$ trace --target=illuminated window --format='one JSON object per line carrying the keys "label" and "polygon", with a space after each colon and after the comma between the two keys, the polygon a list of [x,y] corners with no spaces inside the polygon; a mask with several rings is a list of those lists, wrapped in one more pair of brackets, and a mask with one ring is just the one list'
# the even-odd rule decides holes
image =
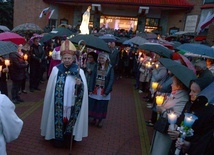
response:
{"label": "illuminated window", "polygon": [[160,20],[161,19],[155,18],[146,18],[145,29],[146,32],[150,32],[154,30],[157,30],[159,26]]}

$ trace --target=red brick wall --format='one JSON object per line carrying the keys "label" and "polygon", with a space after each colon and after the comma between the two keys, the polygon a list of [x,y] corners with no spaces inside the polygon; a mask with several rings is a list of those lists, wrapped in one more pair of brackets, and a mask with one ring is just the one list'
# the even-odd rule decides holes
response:
{"label": "red brick wall", "polygon": [[210,25],[208,30],[207,41],[209,45],[213,46],[214,44],[214,25]]}
{"label": "red brick wall", "polygon": [[27,22],[31,22],[36,24],[40,26],[43,30],[48,23],[48,22],[47,18],[43,16],[43,18],[39,19],[39,16],[41,12],[44,8],[48,7],[49,5],[44,3],[42,0],[14,0],[14,19],[13,24],[15,28],[16,26]]}
{"label": "red brick wall", "polygon": [[59,5],[59,19],[58,23],[60,23],[60,19],[63,19],[64,18],[68,20],[68,24],[71,25],[73,25],[72,21],[73,23],[73,9],[74,7],[73,6]]}
{"label": "red brick wall", "polygon": [[[178,11],[174,11],[176,10],[169,12],[168,25],[168,29],[172,27],[176,27],[179,28],[179,31],[183,31],[184,29],[185,19],[186,15],[185,17],[185,12],[180,10]],[[169,30],[168,31],[169,33]]]}

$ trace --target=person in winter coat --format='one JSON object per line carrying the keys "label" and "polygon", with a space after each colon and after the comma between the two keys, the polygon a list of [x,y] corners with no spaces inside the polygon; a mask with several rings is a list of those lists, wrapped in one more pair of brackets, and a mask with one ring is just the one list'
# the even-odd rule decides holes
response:
{"label": "person in winter coat", "polygon": [[[173,81],[171,85],[172,89],[171,95],[167,97],[164,102],[161,106],[157,106],[157,112],[159,112],[163,117],[167,118],[167,113],[168,111],[172,111],[179,117],[181,114],[189,98],[186,86],[178,79],[174,76],[173,77]],[[172,141],[167,133],[165,134],[158,132],[160,131],[155,131],[151,149],[151,155],[167,155],[170,149]]]}
{"label": "person in winter coat", "polygon": [[28,66],[28,62],[24,60],[23,54],[20,49],[21,47],[22,49],[22,45],[21,45],[18,47],[18,51],[10,54],[10,62],[9,71],[10,77],[12,81],[12,87],[11,91],[12,99],[13,103],[17,104],[21,102],[25,102],[20,98],[19,94],[19,91],[21,88],[22,83],[25,78],[26,74],[26,72],[25,70]]}

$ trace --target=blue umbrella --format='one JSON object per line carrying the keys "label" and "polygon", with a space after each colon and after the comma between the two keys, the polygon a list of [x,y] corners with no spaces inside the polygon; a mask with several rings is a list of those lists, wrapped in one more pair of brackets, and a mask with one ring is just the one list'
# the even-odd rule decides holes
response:
{"label": "blue umbrella", "polygon": [[208,101],[208,103],[213,104],[214,104],[214,82],[213,82],[208,86],[204,89],[204,90],[200,92],[198,96],[203,96],[207,97]]}
{"label": "blue umbrella", "polygon": [[132,43],[138,45],[142,45],[149,42],[148,40],[139,36],[136,36],[124,42],[123,44],[128,44]]}
{"label": "blue umbrella", "polygon": [[106,35],[100,36],[98,37],[108,43],[109,42],[115,42],[116,40],[115,36],[110,34],[104,34]]}
{"label": "blue umbrella", "polygon": [[188,88],[189,88],[190,83],[192,80],[197,78],[194,72],[185,66],[181,64],[179,64],[179,63],[167,58],[159,58],[159,62],[164,66],[175,76]]}
{"label": "blue umbrella", "polygon": [[187,43],[183,44],[177,47],[177,49],[182,51],[186,53],[183,55],[187,55],[197,57],[207,57],[214,58],[214,49],[208,46],[202,44]]}

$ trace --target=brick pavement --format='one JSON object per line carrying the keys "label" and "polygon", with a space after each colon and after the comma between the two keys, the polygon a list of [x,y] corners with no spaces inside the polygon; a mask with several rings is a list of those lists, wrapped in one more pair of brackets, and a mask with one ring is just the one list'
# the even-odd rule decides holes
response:
{"label": "brick pavement", "polygon": [[[131,79],[124,79],[116,80],[113,88],[112,97],[109,106],[107,118],[104,122],[103,128],[100,129],[93,126],[89,126],[89,133],[88,137],[83,139],[83,141],[74,143],[72,153],[74,155],[141,155],[145,155],[149,154],[149,147],[152,135],[153,129],[145,126],[145,119],[149,119],[151,111],[146,109],[146,105],[143,101],[141,97],[138,93],[133,87],[133,83]],[[43,99],[45,91],[46,84],[41,84],[42,91],[37,91],[33,93],[29,92],[21,95],[25,102],[18,105],[16,105],[16,112],[24,122],[24,126],[20,136],[18,139],[8,144],[7,145],[7,149],[8,155],[65,155],[69,154],[69,149],[63,148],[55,148],[51,145],[49,141],[45,141],[43,137],[41,137],[40,132],[40,123],[42,111]],[[9,85],[9,91],[10,89],[10,83]]]}

